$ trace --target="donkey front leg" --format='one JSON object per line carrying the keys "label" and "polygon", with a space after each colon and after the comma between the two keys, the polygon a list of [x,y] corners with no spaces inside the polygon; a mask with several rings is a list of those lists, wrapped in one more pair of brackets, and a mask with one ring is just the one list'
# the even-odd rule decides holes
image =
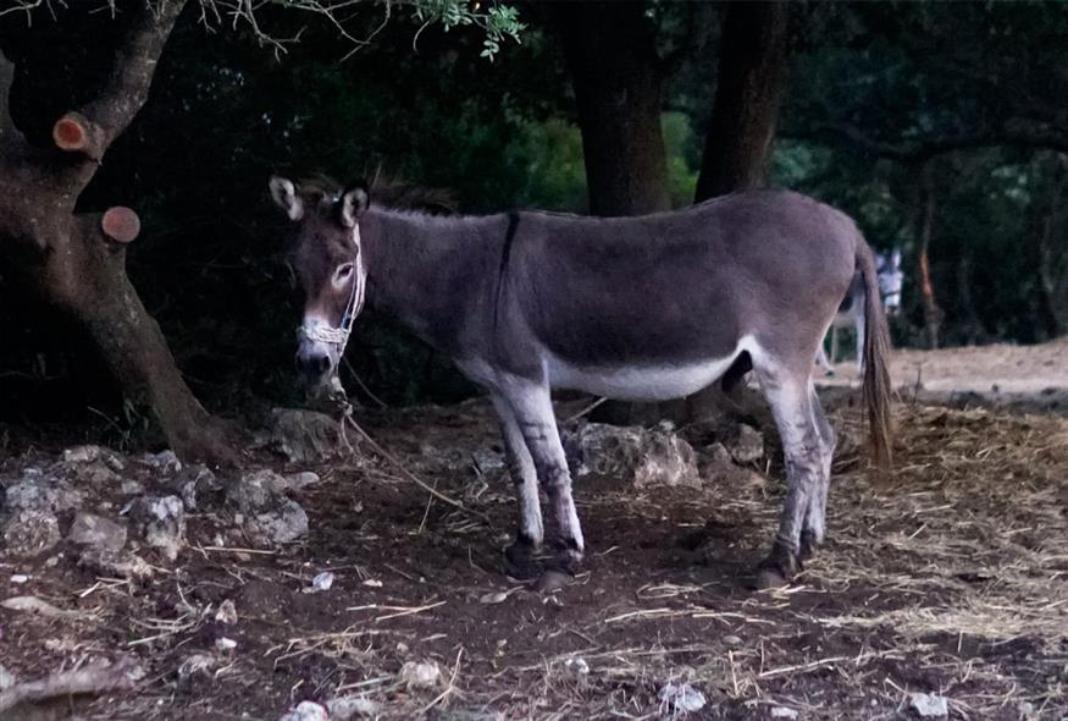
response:
{"label": "donkey front leg", "polygon": [[583,535],[572,495],[571,478],[552,407],[549,388],[545,385],[525,381],[512,384],[504,392],[534,463],[539,480],[547,495],[550,506],[547,540],[554,553],[554,561],[560,570],[573,573],[582,557],[584,549]]}
{"label": "donkey front leg", "polygon": [[495,409],[499,417],[510,473],[515,486],[519,512],[516,540],[504,550],[510,573],[523,579],[537,574],[533,557],[542,543],[544,535],[536,470],[532,457],[510,404],[504,397],[494,393],[491,397]]}
{"label": "donkey front leg", "polygon": [[787,493],[780,521],[780,526],[770,554],[760,565],[757,580],[757,587],[766,588],[784,585],[800,568],[802,531],[809,520],[808,532],[822,536],[823,479],[825,462],[824,445],[812,407],[808,380],[797,377],[779,377],[765,373],[760,380],[766,397],[771,407],[783,445],[787,477]]}

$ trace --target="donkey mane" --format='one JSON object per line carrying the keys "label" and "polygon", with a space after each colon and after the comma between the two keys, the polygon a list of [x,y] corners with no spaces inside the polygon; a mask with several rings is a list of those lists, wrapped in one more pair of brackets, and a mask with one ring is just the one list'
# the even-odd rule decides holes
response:
{"label": "donkey mane", "polygon": [[370,178],[345,186],[326,174],[317,174],[299,181],[298,192],[314,207],[325,199],[336,198],[348,188],[360,185],[368,191],[370,202],[384,208],[404,211],[410,211],[432,215],[456,215],[458,206],[455,195],[449,190],[412,184],[398,178],[377,173]]}

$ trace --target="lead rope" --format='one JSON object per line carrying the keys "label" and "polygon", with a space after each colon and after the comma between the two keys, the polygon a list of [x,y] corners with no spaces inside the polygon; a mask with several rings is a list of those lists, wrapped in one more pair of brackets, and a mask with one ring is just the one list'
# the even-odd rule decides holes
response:
{"label": "lead rope", "polygon": [[350,426],[375,451],[403,474],[408,479],[439,500],[461,511],[478,517],[492,525],[488,516],[439,491],[416,476],[405,465],[376,442],[354,419],[354,408],[340,379],[339,370],[355,320],[365,305],[367,273],[363,265],[362,253],[356,257],[354,270],[356,274],[346,311],[338,328],[314,327],[309,331],[302,326],[297,330],[298,337],[337,345],[338,360],[330,377],[315,393],[313,400],[326,404],[339,413],[339,442],[351,453],[355,452],[346,435],[346,426]]}

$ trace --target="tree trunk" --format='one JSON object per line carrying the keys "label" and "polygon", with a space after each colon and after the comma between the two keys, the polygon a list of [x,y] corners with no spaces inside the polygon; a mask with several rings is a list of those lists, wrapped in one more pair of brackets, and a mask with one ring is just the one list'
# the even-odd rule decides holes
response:
{"label": "tree trunk", "polygon": [[[725,5],[718,65],[718,78],[711,122],[706,140],[695,200],[700,201],[728,193],[764,186],[779,111],[786,72],[789,8],[786,2],[730,2]],[[711,416],[727,408],[742,409],[747,416],[757,414],[762,405],[746,391],[743,383],[734,383],[725,399],[719,386],[714,385],[686,398],[683,420],[692,421]]]}
{"label": "tree trunk", "polygon": [[706,141],[696,195],[697,202],[728,193],[764,186],[785,78],[789,3],[753,1],[726,3],[718,64],[718,78],[712,118]]}
{"label": "tree trunk", "polygon": [[660,60],[656,52],[654,30],[645,14],[643,2],[611,2],[560,3],[550,7],[563,47],[575,94],[586,168],[590,213],[604,216],[638,215],[671,208],[667,186],[667,168],[661,124],[661,77]]}
{"label": "tree trunk", "polygon": [[1057,220],[1060,209],[1065,177],[1068,173],[1068,155],[1056,154],[1053,159],[1053,166],[1051,183],[1052,187],[1050,198],[1041,221],[1038,235],[1037,258],[1039,308],[1045,330],[1049,338],[1055,338],[1065,333],[1068,328],[1058,311],[1058,300],[1059,274],[1055,271],[1059,260],[1057,250]]}
{"label": "tree trunk", "polygon": [[233,460],[220,423],[202,408],[184,382],[157,324],[147,313],[125,271],[125,244],[136,238],[141,226],[134,211],[115,207],[102,214],[74,213],[77,198],[88,184],[112,141],[125,130],[145,101],[158,58],[184,2],[175,0],[156,11],[146,3],[136,12],[127,38],[117,52],[112,76],[96,98],[79,111],[66,114],[52,127],[55,148],[43,150],[30,147],[12,121],[9,113],[13,66],[0,52],[0,254],[17,284],[41,302],[74,319],[91,339],[129,400],[150,406],[174,451],[181,457],[218,463]]}
{"label": "tree trunk", "polygon": [[966,248],[957,262],[957,281],[959,302],[965,319],[965,340],[968,345],[982,344],[988,336],[977,309],[972,291],[972,259]]}
{"label": "tree trunk", "polygon": [[917,211],[918,217],[917,227],[919,235],[919,246],[917,256],[917,263],[923,307],[926,339],[929,349],[938,349],[940,340],[940,330],[942,319],[942,311],[937,302],[930,268],[929,249],[933,232],[934,212],[934,197],[931,162],[925,161],[920,171],[920,191]]}

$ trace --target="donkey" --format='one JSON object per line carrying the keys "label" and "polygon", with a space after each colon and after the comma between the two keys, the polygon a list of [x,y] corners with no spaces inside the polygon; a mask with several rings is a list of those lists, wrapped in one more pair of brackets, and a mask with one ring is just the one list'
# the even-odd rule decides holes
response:
{"label": "donkey", "polygon": [[[546,541],[553,554],[546,571],[575,572],[586,546],[550,396],[551,388],[568,388],[624,400],[661,400],[689,395],[723,377],[735,381],[752,368],[771,408],[784,447],[788,488],[777,535],[756,576],[759,587],[785,584],[825,536],[825,513],[835,435],[822,412],[813,384],[813,357],[857,270],[866,289],[865,394],[876,460],[889,462],[889,382],[886,366],[888,339],[872,251],[847,215],[793,192],[762,191],[734,194],[677,211],[639,217],[600,218],[545,212],[514,212],[485,216],[436,216],[375,203],[362,183],[335,192],[274,176],[269,183],[272,198],[293,224],[288,256],[306,296],[296,363],[309,380],[326,378],[339,364],[353,322],[366,301],[453,359],[460,370],[487,390],[499,419],[518,499],[518,533],[504,555],[513,569],[532,570],[535,551]],[[549,503],[545,527],[540,506],[539,483]]]}
{"label": "donkey", "polygon": [[[863,372],[863,353],[865,326],[865,286],[860,275],[856,274],[830,328],[831,348],[829,358],[821,342],[817,355],[816,362],[827,375],[835,375],[833,363],[837,362],[838,352],[838,330],[852,326],[855,330],[856,346],[856,363],[859,371]],[[901,266],[902,258],[901,251],[895,248],[892,252],[876,254],[877,277],[880,295],[886,314],[892,317],[897,315],[900,310],[904,273]]]}

